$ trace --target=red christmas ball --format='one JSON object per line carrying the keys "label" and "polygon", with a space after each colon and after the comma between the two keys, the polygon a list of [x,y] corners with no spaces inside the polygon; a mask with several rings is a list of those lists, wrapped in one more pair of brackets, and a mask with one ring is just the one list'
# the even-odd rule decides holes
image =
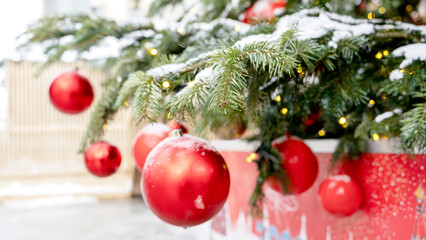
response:
{"label": "red christmas ball", "polygon": [[76,114],[82,112],[88,108],[91,104],[93,100],[94,96],[93,90],[91,85],[87,78],[81,75],[76,72],[67,72],[60,75],[54,79],[50,86],[49,91],[49,96],[52,103],[59,111],[70,114]]}
{"label": "red christmas ball", "polygon": [[[313,185],[317,177],[318,173],[318,162],[316,157],[311,150],[306,144],[299,140],[293,139],[289,139],[284,141],[274,141],[272,144],[273,147],[277,148],[280,153],[281,158],[283,159],[282,163],[282,167],[285,172],[291,183],[289,187],[288,192],[294,194],[299,194],[304,192]],[[281,188],[281,186],[276,178],[270,178],[267,180],[267,184],[274,189],[281,192],[285,192]]]}
{"label": "red christmas ball", "polygon": [[85,154],[85,164],[87,169],[94,175],[100,177],[106,177],[111,175],[117,171],[121,163],[121,155],[118,148],[108,143],[103,141],[99,141],[92,144],[88,149]]}
{"label": "red christmas ball", "polygon": [[164,221],[173,225],[187,227],[200,224],[208,220],[221,210],[227,198],[230,187],[230,178],[226,163],[220,154],[208,143],[202,139],[187,135],[180,137],[169,137],[156,146],[148,156],[143,172],[141,182],[141,187],[143,198],[154,214]]}
{"label": "red christmas ball", "polygon": [[177,129],[181,129],[183,133],[188,133],[188,131],[186,127],[180,123],[179,123],[175,121],[172,121],[168,123],[168,125],[172,130]]}
{"label": "red christmas ball", "polygon": [[360,188],[358,184],[348,175],[337,175],[329,177],[322,182],[319,188],[319,195],[323,206],[329,213],[336,214],[346,216],[350,216],[359,209],[362,203],[362,193]]}
{"label": "red christmas ball", "polygon": [[153,124],[149,124],[144,127],[137,135],[133,144],[133,154],[136,164],[137,168],[142,171],[145,161],[148,155],[155,146],[170,135],[168,134],[173,130],[169,126],[159,123],[155,123]]}
{"label": "red christmas ball", "polygon": [[243,21],[244,23],[253,24],[260,21],[270,21],[274,19],[275,19],[275,15],[279,14],[284,11],[284,9],[286,5],[286,1],[284,0],[259,0],[252,5],[246,10]]}

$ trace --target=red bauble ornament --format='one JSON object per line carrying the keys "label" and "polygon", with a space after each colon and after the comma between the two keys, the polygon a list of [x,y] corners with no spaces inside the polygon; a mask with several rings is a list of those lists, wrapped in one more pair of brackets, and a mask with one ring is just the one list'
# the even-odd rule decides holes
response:
{"label": "red bauble ornament", "polygon": [[259,0],[252,5],[246,10],[245,15],[243,21],[244,23],[253,24],[260,21],[270,21],[274,19],[275,19],[275,15],[280,14],[278,13],[283,12],[286,5],[286,1],[284,0]]}
{"label": "red bauble ornament", "polygon": [[100,177],[106,177],[111,175],[117,171],[121,163],[121,155],[118,149],[114,146],[108,143],[103,141],[99,141],[92,144],[88,149],[85,154],[85,164],[88,170],[94,175]]}
{"label": "red bauble ornament", "polygon": [[82,112],[88,108],[91,104],[93,100],[94,96],[93,90],[91,85],[87,78],[81,75],[76,72],[67,72],[62,74],[55,78],[51,84],[49,89],[49,93],[50,99],[52,103],[59,111],[70,114],[76,114]]}
{"label": "red bauble ornament", "polygon": [[181,129],[184,134],[187,133],[188,133],[187,128],[183,125],[175,121],[172,121],[168,123],[168,125],[172,130],[177,129]]}
{"label": "red bauble ornament", "polygon": [[329,177],[322,182],[319,188],[319,195],[323,206],[329,213],[336,214],[346,216],[350,216],[359,209],[362,203],[362,193],[360,188],[358,184],[348,175],[337,175]]}
{"label": "red bauble ornament", "polygon": [[200,224],[212,218],[223,206],[227,198],[230,187],[230,178],[226,163],[220,154],[208,143],[202,139],[187,135],[180,137],[169,137],[156,146],[148,156],[143,172],[141,182],[141,187],[143,198],[154,214],[164,221],[173,225],[187,227]]}
{"label": "red bauble ornament", "polygon": [[[277,148],[280,153],[282,160],[282,167],[284,170],[291,183],[291,186],[289,186],[288,192],[294,194],[299,194],[304,192],[313,185],[315,181],[318,174],[318,162],[316,157],[311,150],[306,144],[299,140],[293,139],[289,139],[284,141],[274,141],[272,144],[273,147]],[[283,192],[277,179],[273,178],[268,178],[267,184],[277,191]]]}
{"label": "red bauble ornament", "polygon": [[133,154],[136,164],[137,168],[142,171],[145,161],[148,155],[155,146],[170,135],[168,134],[173,130],[169,126],[159,123],[155,123],[153,124],[149,124],[142,129],[138,134],[133,144]]}

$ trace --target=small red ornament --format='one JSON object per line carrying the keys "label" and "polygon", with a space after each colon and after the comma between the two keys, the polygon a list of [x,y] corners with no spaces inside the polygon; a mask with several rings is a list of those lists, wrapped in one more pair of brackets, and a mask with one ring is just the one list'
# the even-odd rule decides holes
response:
{"label": "small red ornament", "polygon": [[319,188],[319,195],[323,206],[329,213],[336,214],[346,216],[350,216],[359,209],[362,203],[362,193],[360,188],[358,184],[348,175],[337,175],[329,177],[322,182]]}
{"label": "small red ornament", "polygon": [[284,0],[259,0],[252,5],[246,10],[245,15],[243,21],[244,23],[253,24],[260,21],[270,21],[275,19],[275,15],[279,14],[284,11],[284,9],[286,5],[286,1]]}
{"label": "small red ornament", "polygon": [[168,134],[173,130],[168,126],[161,123],[156,123],[152,124],[149,124],[142,129],[138,134],[133,144],[133,154],[136,164],[137,168],[142,171],[145,161],[148,155],[155,146],[170,135]]}
{"label": "small red ornament", "polygon": [[173,225],[187,227],[200,224],[208,220],[221,210],[227,198],[230,187],[230,178],[226,163],[220,154],[208,143],[202,139],[187,135],[184,136],[172,137],[167,138],[155,147],[148,156],[143,172],[141,182],[141,187],[143,198],[154,214],[164,221]]}
{"label": "small red ornament", "polygon": [[168,125],[172,130],[177,129],[181,129],[184,134],[187,133],[188,133],[187,128],[183,125],[182,124],[175,121],[172,121],[168,123]]}
{"label": "small red ornament", "polygon": [[52,103],[59,111],[70,114],[75,114],[80,113],[87,109],[91,104],[93,100],[94,96],[93,90],[91,85],[87,78],[83,76],[76,72],[67,72],[60,75],[54,79],[50,86],[49,91],[49,96]]}
{"label": "small red ornament", "polygon": [[100,177],[106,177],[111,175],[117,171],[121,163],[121,155],[118,149],[114,146],[108,143],[103,141],[99,141],[92,144],[88,149],[85,154],[85,164],[88,170],[94,175]]}
{"label": "small red ornament", "polygon": [[[273,147],[277,148],[280,153],[282,160],[282,167],[285,172],[291,183],[288,192],[294,194],[299,194],[304,192],[313,185],[315,181],[318,174],[318,162],[316,157],[311,150],[306,144],[299,140],[293,139],[289,139],[284,141],[274,141],[272,144]],[[267,180],[267,184],[274,189],[281,192],[285,192],[281,188],[281,186],[276,178],[270,178]]]}

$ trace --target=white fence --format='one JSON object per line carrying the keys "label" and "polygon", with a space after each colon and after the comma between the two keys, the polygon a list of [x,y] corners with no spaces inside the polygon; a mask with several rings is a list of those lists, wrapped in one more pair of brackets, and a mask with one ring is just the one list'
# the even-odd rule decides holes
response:
{"label": "white fence", "polygon": [[[120,149],[122,156],[122,164],[118,172],[112,177],[102,179],[91,176],[85,168],[83,155],[77,153],[78,147],[90,117],[90,113],[100,95],[101,83],[106,77],[104,72],[83,62],[72,63],[55,63],[42,72],[39,76],[34,75],[40,67],[40,63],[6,61],[4,66],[6,71],[5,84],[8,91],[8,110],[6,128],[0,130],[0,199],[16,197],[16,193],[9,187],[19,185],[22,191],[40,184],[64,183],[85,186],[99,186],[98,190],[92,192],[102,196],[102,187],[106,187],[108,194],[119,195],[130,195],[134,166],[131,154],[131,144],[136,130],[131,124],[128,111],[124,109],[118,113],[112,123],[108,125],[104,139],[115,145]],[[91,82],[95,92],[95,100],[90,108],[83,113],[76,115],[67,115],[56,110],[50,102],[48,94],[48,88],[53,78],[63,72],[72,70],[78,67],[80,73],[88,77]],[[120,189],[115,193],[111,190],[111,186],[115,189]],[[73,194],[80,193],[74,189]],[[38,193],[34,193],[27,196],[38,195]],[[85,194],[91,194],[84,189]],[[9,189],[5,192],[1,190]]]}

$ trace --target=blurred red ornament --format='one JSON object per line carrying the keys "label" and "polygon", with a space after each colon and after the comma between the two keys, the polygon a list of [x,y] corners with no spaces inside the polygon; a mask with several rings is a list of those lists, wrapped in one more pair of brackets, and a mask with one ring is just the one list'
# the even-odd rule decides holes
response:
{"label": "blurred red ornament", "polygon": [[221,210],[227,198],[230,187],[230,178],[227,166],[221,155],[208,143],[202,139],[187,135],[184,136],[172,137],[167,138],[155,147],[148,156],[143,172],[141,182],[141,187],[143,198],[154,214],[167,223],[179,226],[187,227],[200,224],[210,219]]}
{"label": "blurred red ornament", "polygon": [[188,133],[187,128],[183,125],[182,124],[175,121],[172,121],[168,123],[168,125],[172,130],[177,129],[181,129],[183,133]]}
{"label": "blurred red ornament", "polygon": [[256,23],[260,21],[270,21],[275,19],[275,16],[283,12],[286,5],[286,1],[284,0],[259,0],[252,5],[246,10],[245,15],[243,21],[245,23],[252,24]]}
{"label": "blurred red ornament", "polygon": [[[288,193],[293,194],[299,194],[304,192],[312,186],[316,179],[318,174],[318,162],[316,157],[308,146],[300,140],[293,139],[289,139],[284,141],[274,141],[272,144],[273,147],[277,148],[283,161],[282,162],[282,167],[291,183],[288,190]],[[280,185],[277,178],[272,177],[267,180],[267,184],[274,189],[281,192],[284,192]]]}
{"label": "blurred red ornament", "polygon": [[117,171],[121,163],[121,155],[118,149],[114,146],[108,143],[103,141],[99,141],[92,144],[88,149],[85,154],[85,164],[88,170],[94,175],[100,177],[106,177],[111,175]]}
{"label": "blurred red ornament", "polygon": [[67,72],[60,75],[54,79],[50,86],[49,91],[49,96],[52,103],[59,111],[70,114],[75,114],[80,113],[87,109],[91,104],[93,100],[94,96],[93,90],[91,85],[87,78],[83,76],[76,72]]}
{"label": "blurred red ornament", "polygon": [[323,206],[329,213],[336,214],[346,216],[350,216],[359,209],[362,203],[362,193],[360,188],[358,184],[348,175],[341,174],[343,175],[338,175],[329,177],[322,182],[319,188],[319,195]]}
{"label": "blurred red ornament", "polygon": [[307,134],[315,134],[324,127],[324,123],[321,119],[321,112],[319,109],[315,109],[307,118],[302,119],[302,121],[304,125],[304,129]]}
{"label": "blurred red ornament", "polygon": [[148,155],[155,146],[170,135],[168,134],[173,130],[168,126],[161,123],[156,123],[152,124],[147,124],[137,135],[133,144],[133,154],[136,164],[137,168],[142,171],[145,161]]}

